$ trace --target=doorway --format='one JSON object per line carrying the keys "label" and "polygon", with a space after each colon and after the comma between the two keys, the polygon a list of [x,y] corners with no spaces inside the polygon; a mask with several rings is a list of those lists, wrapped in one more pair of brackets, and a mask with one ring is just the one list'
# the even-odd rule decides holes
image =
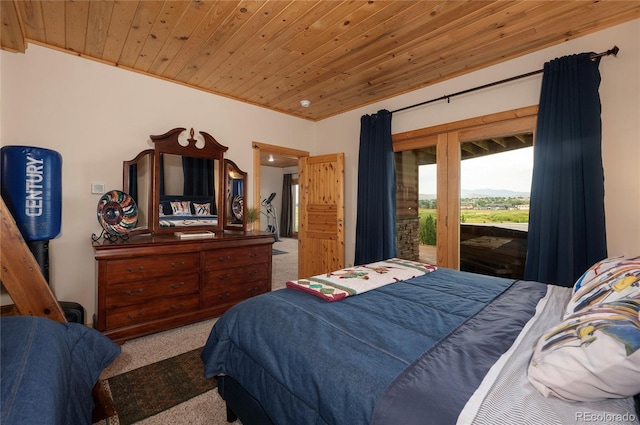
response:
{"label": "doorway", "polygon": [[[296,232],[297,228],[293,227],[292,234],[283,236],[280,232],[280,217],[282,213],[283,187],[284,174],[292,174],[292,182],[297,183],[298,162],[300,158],[309,157],[309,152],[295,149],[258,142],[253,142],[252,146],[254,151],[253,170],[253,185],[254,191],[253,206],[261,212],[261,218],[254,227],[253,231],[264,231],[276,220],[275,224],[278,242],[274,242],[273,247],[274,251],[272,267],[272,290],[283,288],[288,280],[298,279],[298,245]],[[272,193],[275,193],[271,201],[276,217],[268,217],[262,203],[270,197]],[[294,225],[298,216],[296,209],[296,192],[292,189],[293,206],[293,214]]]}

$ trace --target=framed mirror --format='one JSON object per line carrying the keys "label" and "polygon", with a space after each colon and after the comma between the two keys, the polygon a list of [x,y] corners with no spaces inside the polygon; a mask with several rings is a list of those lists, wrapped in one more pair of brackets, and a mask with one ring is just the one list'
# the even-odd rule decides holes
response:
{"label": "framed mirror", "polygon": [[218,231],[223,228],[223,196],[224,192],[223,157],[227,147],[221,145],[210,135],[201,131],[197,137],[191,128],[188,138],[184,139],[185,128],[176,128],[162,135],[150,136],[155,145],[154,156],[154,170],[152,218],[152,232],[157,233],[191,230],[205,230]]}
{"label": "framed mirror", "polygon": [[146,233],[151,232],[151,225],[150,214],[153,203],[153,172],[154,150],[149,149],[139,153],[134,159],[123,162],[123,191],[131,196],[136,203],[138,211],[138,220],[135,228],[131,230],[131,234]]}
{"label": "framed mirror", "polygon": [[233,230],[240,230],[244,231],[246,228],[246,219],[244,201],[245,203],[245,190],[247,173],[242,171],[232,160],[224,159],[224,166],[225,192],[225,202],[224,229]]}

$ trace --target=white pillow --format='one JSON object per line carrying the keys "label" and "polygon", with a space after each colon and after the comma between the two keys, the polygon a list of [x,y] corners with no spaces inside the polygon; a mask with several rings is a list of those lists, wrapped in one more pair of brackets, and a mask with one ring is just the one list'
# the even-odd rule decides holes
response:
{"label": "white pillow", "polygon": [[174,215],[178,216],[191,215],[191,202],[189,201],[172,201],[174,202],[170,202],[173,214]]}
{"label": "white pillow", "polygon": [[625,398],[640,393],[640,298],[635,297],[596,305],[568,316],[565,320],[541,337],[537,344],[528,369],[528,378],[532,385],[546,397],[553,396],[566,400],[581,401],[595,401],[610,398]]}
{"label": "white pillow", "polygon": [[597,262],[578,279],[574,286],[574,292],[566,307],[565,316],[566,317],[582,309],[591,307],[600,303],[610,302],[621,299],[640,296],[640,257],[631,258],[619,257],[614,257]]}
{"label": "white pillow", "polygon": [[211,207],[211,203],[196,203],[194,202],[195,215],[200,216],[207,216],[211,215],[210,209]]}

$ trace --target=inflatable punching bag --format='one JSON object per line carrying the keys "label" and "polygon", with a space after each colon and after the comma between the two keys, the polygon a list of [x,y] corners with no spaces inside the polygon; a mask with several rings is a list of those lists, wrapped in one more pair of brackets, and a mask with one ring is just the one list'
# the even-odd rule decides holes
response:
{"label": "inflatable punching bag", "polygon": [[[49,240],[59,236],[61,225],[62,183],[62,158],[59,153],[48,149],[29,146],[5,146],[0,149],[0,178],[1,194],[21,233],[39,265],[45,279],[49,283]],[[68,321],[84,323],[84,308],[77,302],[59,302]]]}
{"label": "inflatable punching bag", "polygon": [[13,216],[22,235],[37,261],[47,282],[49,281],[48,242],[60,234],[61,218],[61,171],[62,159],[60,154],[52,150],[27,146],[5,146],[0,149],[1,167],[1,194]]}
{"label": "inflatable punching bag", "polygon": [[5,146],[0,149],[1,165],[1,192],[6,204],[14,217],[25,241],[43,241],[52,239],[58,236],[60,232],[61,221],[62,185],[61,180],[62,158],[60,154],[48,149],[25,146]]}

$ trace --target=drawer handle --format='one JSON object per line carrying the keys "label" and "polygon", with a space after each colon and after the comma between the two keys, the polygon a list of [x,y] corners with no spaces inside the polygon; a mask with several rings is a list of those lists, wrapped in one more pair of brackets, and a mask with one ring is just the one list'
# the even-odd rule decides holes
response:
{"label": "drawer handle", "polygon": [[259,272],[258,270],[250,270],[248,272],[247,270],[247,274],[250,276],[253,276]]}
{"label": "drawer handle", "polygon": [[259,287],[255,286],[257,287],[250,288],[246,291],[250,293],[255,293],[259,291]]}
{"label": "drawer handle", "polygon": [[134,269],[130,267],[127,268],[127,271],[131,273],[136,273],[141,272],[145,269],[144,268],[143,266],[140,266],[136,269]]}
{"label": "drawer handle", "polygon": [[224,262],[224,261],[228,261],[232,258],[229,256],[224,257],[220,256],[219,259],[219,261]]}
{"label": "drawer handle", "polygon": [[141,311],[139,311],[137,315],[133,316],[131,314],[127,314],[127,317],[130,319],[135,319],[143,316],[143,312]]}
{"label": "drawer handle", "polygon": [[230,278],[231,276],[228,272],[227,274],[221,275],[219,276],[219,280],[226,280]]}
{"label": "drawer handle", "polygon": [[129,290],[125,292],[127,295],[132,296],[137,296],[143,293],[143,288],[141,288],[134,292],[133,292]]}
{"label": "drawer handle", "polygon": [[183,308],[184,308],[184,303],[182,303],[180,304],[176,306],[177,305],[172,305],[170,306],[172,310],[179,310]]}
{"label": "drawer handle", "polygon": [[176,289],[184,286],[186,284],[183,282],[181,282],[176,284],[172,283],[170,286],[171,288]]}
{"label": "drawer handle", "polygon": [[171,263],[171,267],[174,268],[180,268],[184,266],[186,262],[182,261],[178,264],[177,264],[173,262]]}
{"label": "drawer handle", "polygon": [[251,252],[248,254],[250,258],[252,258],[257,257],[257,254],[253,252]]}
{"label": "drawer handle", "polygon": [[226,293],[218,295],[218,299],[221,300],[223,300],[229,298],[230,295],[229,292]]}

